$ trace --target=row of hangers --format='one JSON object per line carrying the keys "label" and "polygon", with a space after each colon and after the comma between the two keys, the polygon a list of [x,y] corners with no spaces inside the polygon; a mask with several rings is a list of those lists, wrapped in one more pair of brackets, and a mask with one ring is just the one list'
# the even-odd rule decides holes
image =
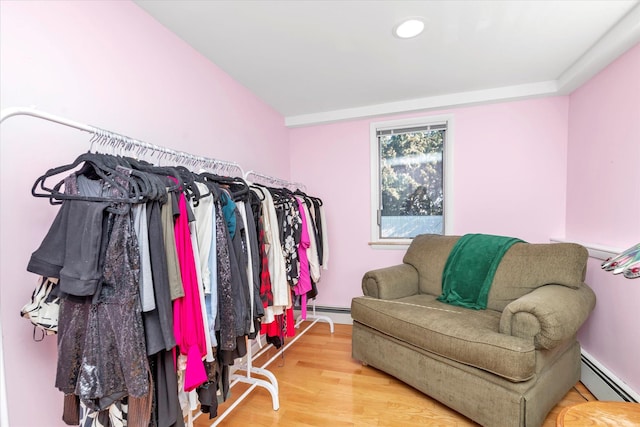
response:
{"label": "row of hangers", "polygon": [[[48,198],[51,204],[60,204],[64,200],[74,200],[131,203],[142,203],[152,200],[166,200],[167,191],[182,189],[187,197],[197,205],[199,200],[210,195],[217,199],[219,195],[217,188],[221,186],[229,189],[232,197],[236,200],[248,194],[250,188],[243,178],[224,176],[209,172],[196,173],[181,165],[175,166],[157,166],[145,161],[123,156],[100,153],[84,153],[69,164],[50,169],[37,179],[32,188],[32,196]],[[65,194],[62,189],[64,178],[50,187],[46,180],[61,174],[78,168],[82,164],[74,173],[92,179],[102,179],[120,192],[121,197],[90,196]],[[202,194],[196,183],[204,183],[210,191]],[[124,173],[123,167],[131,173]]]}
{"label": "row of hangers", "polygon": [[251,181],[251,186],[257,190],[262,194],[261,200],[264,199],[263,189],[268,190],[272,196],[275,204],[289,204],[295,195],[302,197],[308,207],[312,207],[314,203],[319,206],[322,205],[322,200],[316,197],[310,196],[304,192],[305,188],[303,184],[287,181],[279,178],[275,178],[252,171],[248,171],[244,177]]}
{"label": "row of hangers", "polygon": [[606,260],[601,265],[602,269],[612,272],[614,274],[618,274],[622,273],[624,277],[631,279],[640,277],[640,242],[617,255]]}
{"label": "row of hangers", "polygon": [[[217,199],[219,195],[219,186],[227,189],[234,200],[246,197],[249,193],[249,187],[242,177],[234,177],[218,174],[223,173],[239,172],[242,176],[242,170],[237,164],[193,155],[160,147],[96,128],[90,140],[91,147],[88,153],[81,154],[71,163],[50,169],[37,179],[32,187],[32,196],[48,198],[51,204],[59,204],[66,200],[77,200],[101,202],[142,203],[151,200],[166,200],[167,191],[182,189],[189,198],[197,205],[199,200],[210,195]],[[101,179],[113,188],[117,189],[120,196],[93,196],[65,194],[62,188],[69,171],[74,171],[77,176],[82,175],[90,179]],[[143,156],[152,157],[155,155],[159,162],[165,161],[182,164],[174,166],[159,166],[139,158]],[[54,185],[47,184],[47,179],[65,173],[64,177]],[[108,153],[91,152],[95,144],[101,145]],[[202,194],[195,182],[204,183],[209,190]],[[201,173],[195,173],[184,165],[201,168]],[[134,153],[138,158],[125,156],[124,153]]]}
{"label": "row of hangers", "polygon": [[[50,169],[37,179],[32,187],[32,196],[48,198],[51,204],[59,204],[66,200],[76,200],[135,204],[153,200],[166,200],[167,191],[183,190],[185,194],[196,206],[201,198],[211,196],[217,199],[220,195],[220,188],[226,189],[233,200],[246,200],[250,195],[249,185],[243,177],[242,169],[235,163],[202,157],[161,147],[98,128],[94,128],[90,141],[89,152],[81,154],[71,163]],[[250,170],[245,176],[251,179],[253,188],[262,187],[270,191],[275,202],[290,203],[294,195],[302,197],[307,206],[322,205],[322,200],[308,195],[302,189],[303,185],[264,175]],[[73,169],[76,175],[82,175],[91,179],[101,179],[119,191],[120,197],[93,196],[64,194],[63,185],[66,177]],[[158,163],[180,163],[179,165],[161,166],[142,159],[142,157],[156,158]],[[47,180],[61,174],[65,175],[54,185],[47,184]],[[205,184],[209,190],[202,193],[196,182]],[[92,152],[95,145],[102,146],[102,152]],[[185,166],[201,169],[197,174]],[[267,182],[266,186],[257,182]]]}
{"label": "row of hangers", "polygon": [[294,201],[294,197],[297,196],[301,197],[304,202],[309,208],[313,208],[314,205],[321,206],[323,203],[321,199],[316,197],[310,196],[301,190],[297,188],[293,191],[286,187],[271,187],[257,183],[252,183],[251,187],[262,193],[262,197],[258,196],[262,201],[264,197],[263,189],[269,191],[274,201],[274,205],[282,205],[289,206]]}
{"label": "row of hangers", "polygon": [[108,152],[104,154],[123,155],[126,153],[135,153],[137,158],[146,157],[152,158],[155,156],[158,162],[167,161],[174,163],[178,163],[193,167],[200,167],[217,171],[225,175],[238,174],[243,175],[241,167],[237,163],[204,157],[159,146],[101,129],[97,128],[93,128],[89,152],[93,150],[94,143],[100,145]]}

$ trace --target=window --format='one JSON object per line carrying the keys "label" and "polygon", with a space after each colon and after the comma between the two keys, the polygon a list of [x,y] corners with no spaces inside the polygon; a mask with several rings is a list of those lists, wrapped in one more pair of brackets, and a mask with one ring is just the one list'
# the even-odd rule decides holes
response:
{"label": "window", "polygon": [[415,235],[426,233],[445,234],[450,228],[450,214],[451,204],[448,195],[451,158],[451,116],[424,118],[371,124],[372,226],[372,244],[408,244]]}

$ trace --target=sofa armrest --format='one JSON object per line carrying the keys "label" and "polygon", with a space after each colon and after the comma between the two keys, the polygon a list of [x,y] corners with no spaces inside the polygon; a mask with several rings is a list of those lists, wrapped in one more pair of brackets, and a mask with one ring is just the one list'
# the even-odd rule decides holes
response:
{"label": "sofa armrest", "polygon": [[401,298],[417,294],[419,291],[419,278],[417,270],[412,266],[408,264],[402,264],[394,266],[370,271],[365,274],[362,280],[363,295],[385,300]]}
{"label": "sofa armrest", "polygon": [[500,332],[506,334],[523,338],[533,338],[535,347],[549,349],[574,336],[585,321],[595,306],[595,294],[585,283],[576,290],[565,286],[552,284],[543,286],[513,301],[505,307],[500,320]]}

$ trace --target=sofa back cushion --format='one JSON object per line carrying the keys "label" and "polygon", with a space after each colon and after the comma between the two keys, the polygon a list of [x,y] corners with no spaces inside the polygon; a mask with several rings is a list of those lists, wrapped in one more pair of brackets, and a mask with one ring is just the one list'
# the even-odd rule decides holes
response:
{"label": "sofa back cushion", "polygon": [[[539,287],[548,284],[558,284],[574,288],[581,286],[585,277],[588,252],[583,246],[571,243],[537,244],[515,243],[505,254],[496,272],[488,297],[487,309],[501,311],[511,302]],[[442,293],[442,274],[450,251],[458,240],[459,236],[421,235],[415,237],[402,261],[411,265],[418,271],[420,292],[438,296]]]}
{"label": "sofa back cushion", "polygon": [[489,294],[487,308],[502,311],[511,302],[541,286],[549,284],[558,284],[576,289],[582,285],[585,279],[588,256],[588,250],[580,245],[572,243],[558,243],[540,244],[518,243],[512,246],[503,258],[496,272]]}
{"label": "sofa back cushion", "polygon": [[420,292],[432,295],[439,296],[442,292],[442,276],[447,259],[453,247],[458,240],[460,236],[446,236],[431,234],[424,234],[415,237],[409,247],[403,259],[403,262],[411,265],[418,271]]}

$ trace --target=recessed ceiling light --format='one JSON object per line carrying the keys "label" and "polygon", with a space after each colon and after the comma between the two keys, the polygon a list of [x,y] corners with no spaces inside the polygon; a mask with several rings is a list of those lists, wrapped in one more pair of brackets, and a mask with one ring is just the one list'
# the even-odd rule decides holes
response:
{"label": "recessed ceiling light", "polygon": [[423,19],[418,17],[412,17],[405,20],[394,27],[393,33],[396,37],[404,39],[416,37],[418,35],[424,30],[425,25]]}

